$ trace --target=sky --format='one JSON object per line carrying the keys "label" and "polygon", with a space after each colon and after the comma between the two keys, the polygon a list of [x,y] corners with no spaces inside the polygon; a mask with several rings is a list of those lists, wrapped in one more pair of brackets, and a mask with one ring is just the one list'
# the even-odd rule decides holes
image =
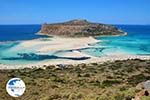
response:
{"label": "sky", "polygon": [[0,24],[35,24],[50,23],[61,22],[70,20],[75,19],[86,19],[92,22],[97,22],[109,24],[145,24],[150,24],[150,0],[0,0]]}

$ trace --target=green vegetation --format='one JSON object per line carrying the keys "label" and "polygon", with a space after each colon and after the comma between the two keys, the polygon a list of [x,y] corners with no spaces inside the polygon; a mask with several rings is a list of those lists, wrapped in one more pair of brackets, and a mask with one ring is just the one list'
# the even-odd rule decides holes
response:
{"label": "green vegetation", "polygon": [[[139,92],[135,87],[137,84],[146,80],[150,80],[150,60],[143,60],[135,59],[133,60],[126,60],[122,61],[108,62],[101,64],[94,63],[90,64],[80,64],[75,66],[71,65],[66,65],[66,67],[61,68],[57,68],[54,66],[44,66],[45,69],[37,68],[39,69],[29,69],[29,68],[13,70],[0,70],[0,100],[125,100],[128,98],[135,96],[136,93]],[[8,80],[13,77],[17,77],[22,78],[26,85],[26,90],[23,96],[22,96],[18,98],[13,98],[8,95],[6,91],[5,86]],[[149,97],[143,97],[143,100],[149,100]]]}

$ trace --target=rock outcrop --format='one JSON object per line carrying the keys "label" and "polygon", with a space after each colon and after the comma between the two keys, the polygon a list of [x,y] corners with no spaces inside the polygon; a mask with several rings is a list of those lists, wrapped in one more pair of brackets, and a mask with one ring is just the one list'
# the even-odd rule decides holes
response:
{"label": "rock outcrop", "polygon": [[147,80],[147,81],[139,83],[136,87],[137,90],[141,90],[135,95],[134,99],[131,100],[143,100],[141,98],[144,96],[149,96],[150,94],[150,80]]}
{"label": "rock outcrop", "polygon": [[40,31],[40,33],[44,34],[45,35],[54,35],[58,36],[75,37],[81,37],[92,36],[109,35],[123,35],[124,33],[124,32],[116,28],[115,26],[109,25],[98,23],[93,23],[89,22],[86,20],[73,20],[66,22],[62,23],[48,24],[46,24],[42,25],[42,27]]}

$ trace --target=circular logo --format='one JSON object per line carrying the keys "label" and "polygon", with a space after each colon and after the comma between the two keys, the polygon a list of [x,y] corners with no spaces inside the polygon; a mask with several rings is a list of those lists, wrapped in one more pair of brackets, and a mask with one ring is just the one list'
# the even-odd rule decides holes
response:
{"label": "circular logo", "polygon": [[22,82],[24,81],[19,78],[13,78],[9,80],[6,85],[6,89],[9,95],[13,97],[17,97],[22,96],[25,91],[25,87],[26,89],[25,84],[26,83]]}

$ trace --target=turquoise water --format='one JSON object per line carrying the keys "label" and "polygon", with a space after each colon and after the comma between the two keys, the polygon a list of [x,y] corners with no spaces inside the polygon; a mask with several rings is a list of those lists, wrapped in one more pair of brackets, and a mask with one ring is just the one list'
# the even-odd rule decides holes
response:
{"label": "turquoise water", "polygon": [[23,60],[19,60],[19,59],[17,60],[13,59],[15,60],[12,59],[8,60],[5,58],[10,58],[14,57],[12,58],[19,57],[19,55],[17,54],[22,53],[30,53],[34,52],[34,49],[26,49],[19,47],[21,48],[17,48],[20,43],[21,42],[16,42],[12,41],[14,42],[8,42],[0,44],[0,63],[5,64],[22,64],[31,63],[35,63],[33,61],[29,61],[28,59],[28,61],[21,59]]}
{"label": "turquoise water", "polygon": [[[62,51],[53,52],[49,52],[46,54],[40,54],[40,53],[36,51],[43,46],[42,45],[38,45],[33,47],[27,48],[26,49],[20,45],[22,42],[17,40],[25,40],[39,38],[43,38],[42,41],[47,41],[47,37],[39,36],[38,36],[34,34],[40,30],[39,25],[14,26],[0,26],[0,63],[5,64],[23,64],[36,63],[40,61],[55,59],[65,59],[76,60],[80,60],[89,59],[85,57],[78,58],[74,58],[62,57],[60,56],[68,52],[72,52],[72,50]],[[117,27],[123,30],[129,34],[125,36],[105,36],[97,37],[96,39],[103,41],[95,44],[89,44],[92,46],[89,48],[79,49],[79,51],[95,56],[99,57],[103,56],[114,55],[121,53],[122,54],[127,54],[146,55],[150,55],[150,26],[130,25],[117,25]]]}
{"label": "turquoise water", "polygon": [[[20,57],[19,53],[31,53],[35,52],[36,47],[35,49],[34,47],[27,49],[25,49],[22,47],[18,45],[20,44],[22,40],[27,40],[41,38],[46,38],[47,36],[36,35],[36,34],[40,29],[41,25],[0,25],[0,63],[5,64],[20,64],[35,63],[35,61],[31,60],[21,59],[17,59],[19,60],[15,59],[13,61],[13,57],[14,58]],[[9,58],[11,59],[8,59]]]}
{"label": "turquoise water", "polygon": [[98,37],[95,39],[102,40],[102,42],[97,43],[93,45],[91,45],[95,47],[85,49],[83,50],[82,51],[90,54],[96,56],[101,56],[114,55],[118,53],[124,54],[128,54],[145,55],[150,55],[150,26],[134,25],[121,25],[117,27],[123,30],[129,34],[125,36],[104,36]]}

